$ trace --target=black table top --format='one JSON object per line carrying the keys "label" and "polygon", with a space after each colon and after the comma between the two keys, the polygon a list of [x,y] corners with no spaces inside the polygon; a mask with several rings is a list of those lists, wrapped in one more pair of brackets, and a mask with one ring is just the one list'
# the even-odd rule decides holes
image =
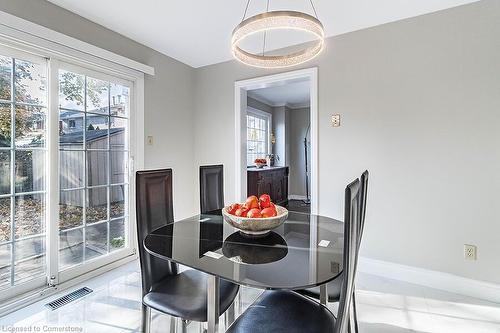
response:
{"label": "black table top", "polygon": [[250,238],[242,236],[237,229],[224,222],[219,211],[208,214],[197,215],[162,227],[154,231],[145,238],[144,245],[147,251],[152,255],[196,269],[242,285],[265,289],[301,289],[321,285],[333,279],[340,274],[342,268],[343,248],[343,223],[327,217],[302,213],[290,212],[287,221],[264,238]]}

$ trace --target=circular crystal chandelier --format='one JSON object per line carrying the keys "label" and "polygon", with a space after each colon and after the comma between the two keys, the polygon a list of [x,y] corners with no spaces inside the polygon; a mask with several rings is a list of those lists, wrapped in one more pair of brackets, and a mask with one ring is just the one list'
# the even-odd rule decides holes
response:
{"label": "circular crystal chandelier", "polygon": [[[279,68],[293,66],[309,61],[319,54],[324,49],[324,31],[323,26],[317,18],[315,9],[312,0],[310,2],[316,17],[297,11],[268,11],[269,7],[269,0],[268,0],[266,12],[245,19],[246,14],[250,0],[248,0],[242,21],[233,31],[231,43],[232,43],[232,55],[239,61],[250,66],[266,68]],[[307,43],[302,49],[283,55],[266,55],[265,50],[266,36],[269,31],[278,29],[297,30],[306,32],[310,34],[316,39],[311,43]],[[264,32],[263,49],[262,53],[252,53],[245,50],[240,47],[242,41],[246,38],[260,32]]]}

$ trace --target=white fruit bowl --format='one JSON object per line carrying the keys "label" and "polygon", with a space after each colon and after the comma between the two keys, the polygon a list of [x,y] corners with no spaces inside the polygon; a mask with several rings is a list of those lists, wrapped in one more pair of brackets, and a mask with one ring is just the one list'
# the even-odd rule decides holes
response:
{"label": "white fruit bowl", "polygon": [[285,208],[278,205],[275,205],[278,216],[266,218],[257,218],[239,217],[228,213],[229,206],[222,209],[222,214],[226,222],[236,228],[244,235],[252,237],[256,237],[263,236],[267,235],[270,231],[278,227],[285,222],[288,216],[288,210]]}

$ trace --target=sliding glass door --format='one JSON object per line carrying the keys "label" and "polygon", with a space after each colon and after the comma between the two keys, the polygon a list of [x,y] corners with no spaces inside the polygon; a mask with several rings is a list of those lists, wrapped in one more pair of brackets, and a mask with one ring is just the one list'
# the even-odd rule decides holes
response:
{"label": "sliding glass door", "polygon": [[119,77],[87,68],[61,62],[0,46],[0,301],[39,287],[57,284],[132,254],[133,247],[130,241],[129,204],[131,172],[129,172],[132,83]]}
{"label": "sliding glass door", "polygon": [[128,212],[128,182],[129,176],[127,170],[129,133],[128,128],[129,102],[130,90],[129,86],[107,77],[81,69],[65,70],[60,68],[59,75],[59,221],[59,266],[61,270],[85,263],[96,258],[105,256],[124,247],[128,239],[125,226]]}
{"label": "sliding glass door", "polygon": [[14,287],[24,290],[26,284],[42,284],[46,274],[45,258],[46,230],[45,210],[46,206],[46,149],[47,81],[47,64],[46,59],[25,55],[11,49],[0,49],[0,291]]}

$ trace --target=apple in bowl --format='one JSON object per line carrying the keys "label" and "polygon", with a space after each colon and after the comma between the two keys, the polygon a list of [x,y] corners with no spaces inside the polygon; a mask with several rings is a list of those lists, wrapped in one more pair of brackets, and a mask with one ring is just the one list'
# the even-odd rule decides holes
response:
{"label": "apple in bowl", "polygon": [[253,237],[266,235],[273,229],[284,223],[288,216],[288,210],[285,208],[274,204],[268,194],[263,194],[258,198],[255,196],[249,196],[245,201],[245,203],[235,203],[224,208],[222,212],[225,221],[239,230],[244,235]]}

